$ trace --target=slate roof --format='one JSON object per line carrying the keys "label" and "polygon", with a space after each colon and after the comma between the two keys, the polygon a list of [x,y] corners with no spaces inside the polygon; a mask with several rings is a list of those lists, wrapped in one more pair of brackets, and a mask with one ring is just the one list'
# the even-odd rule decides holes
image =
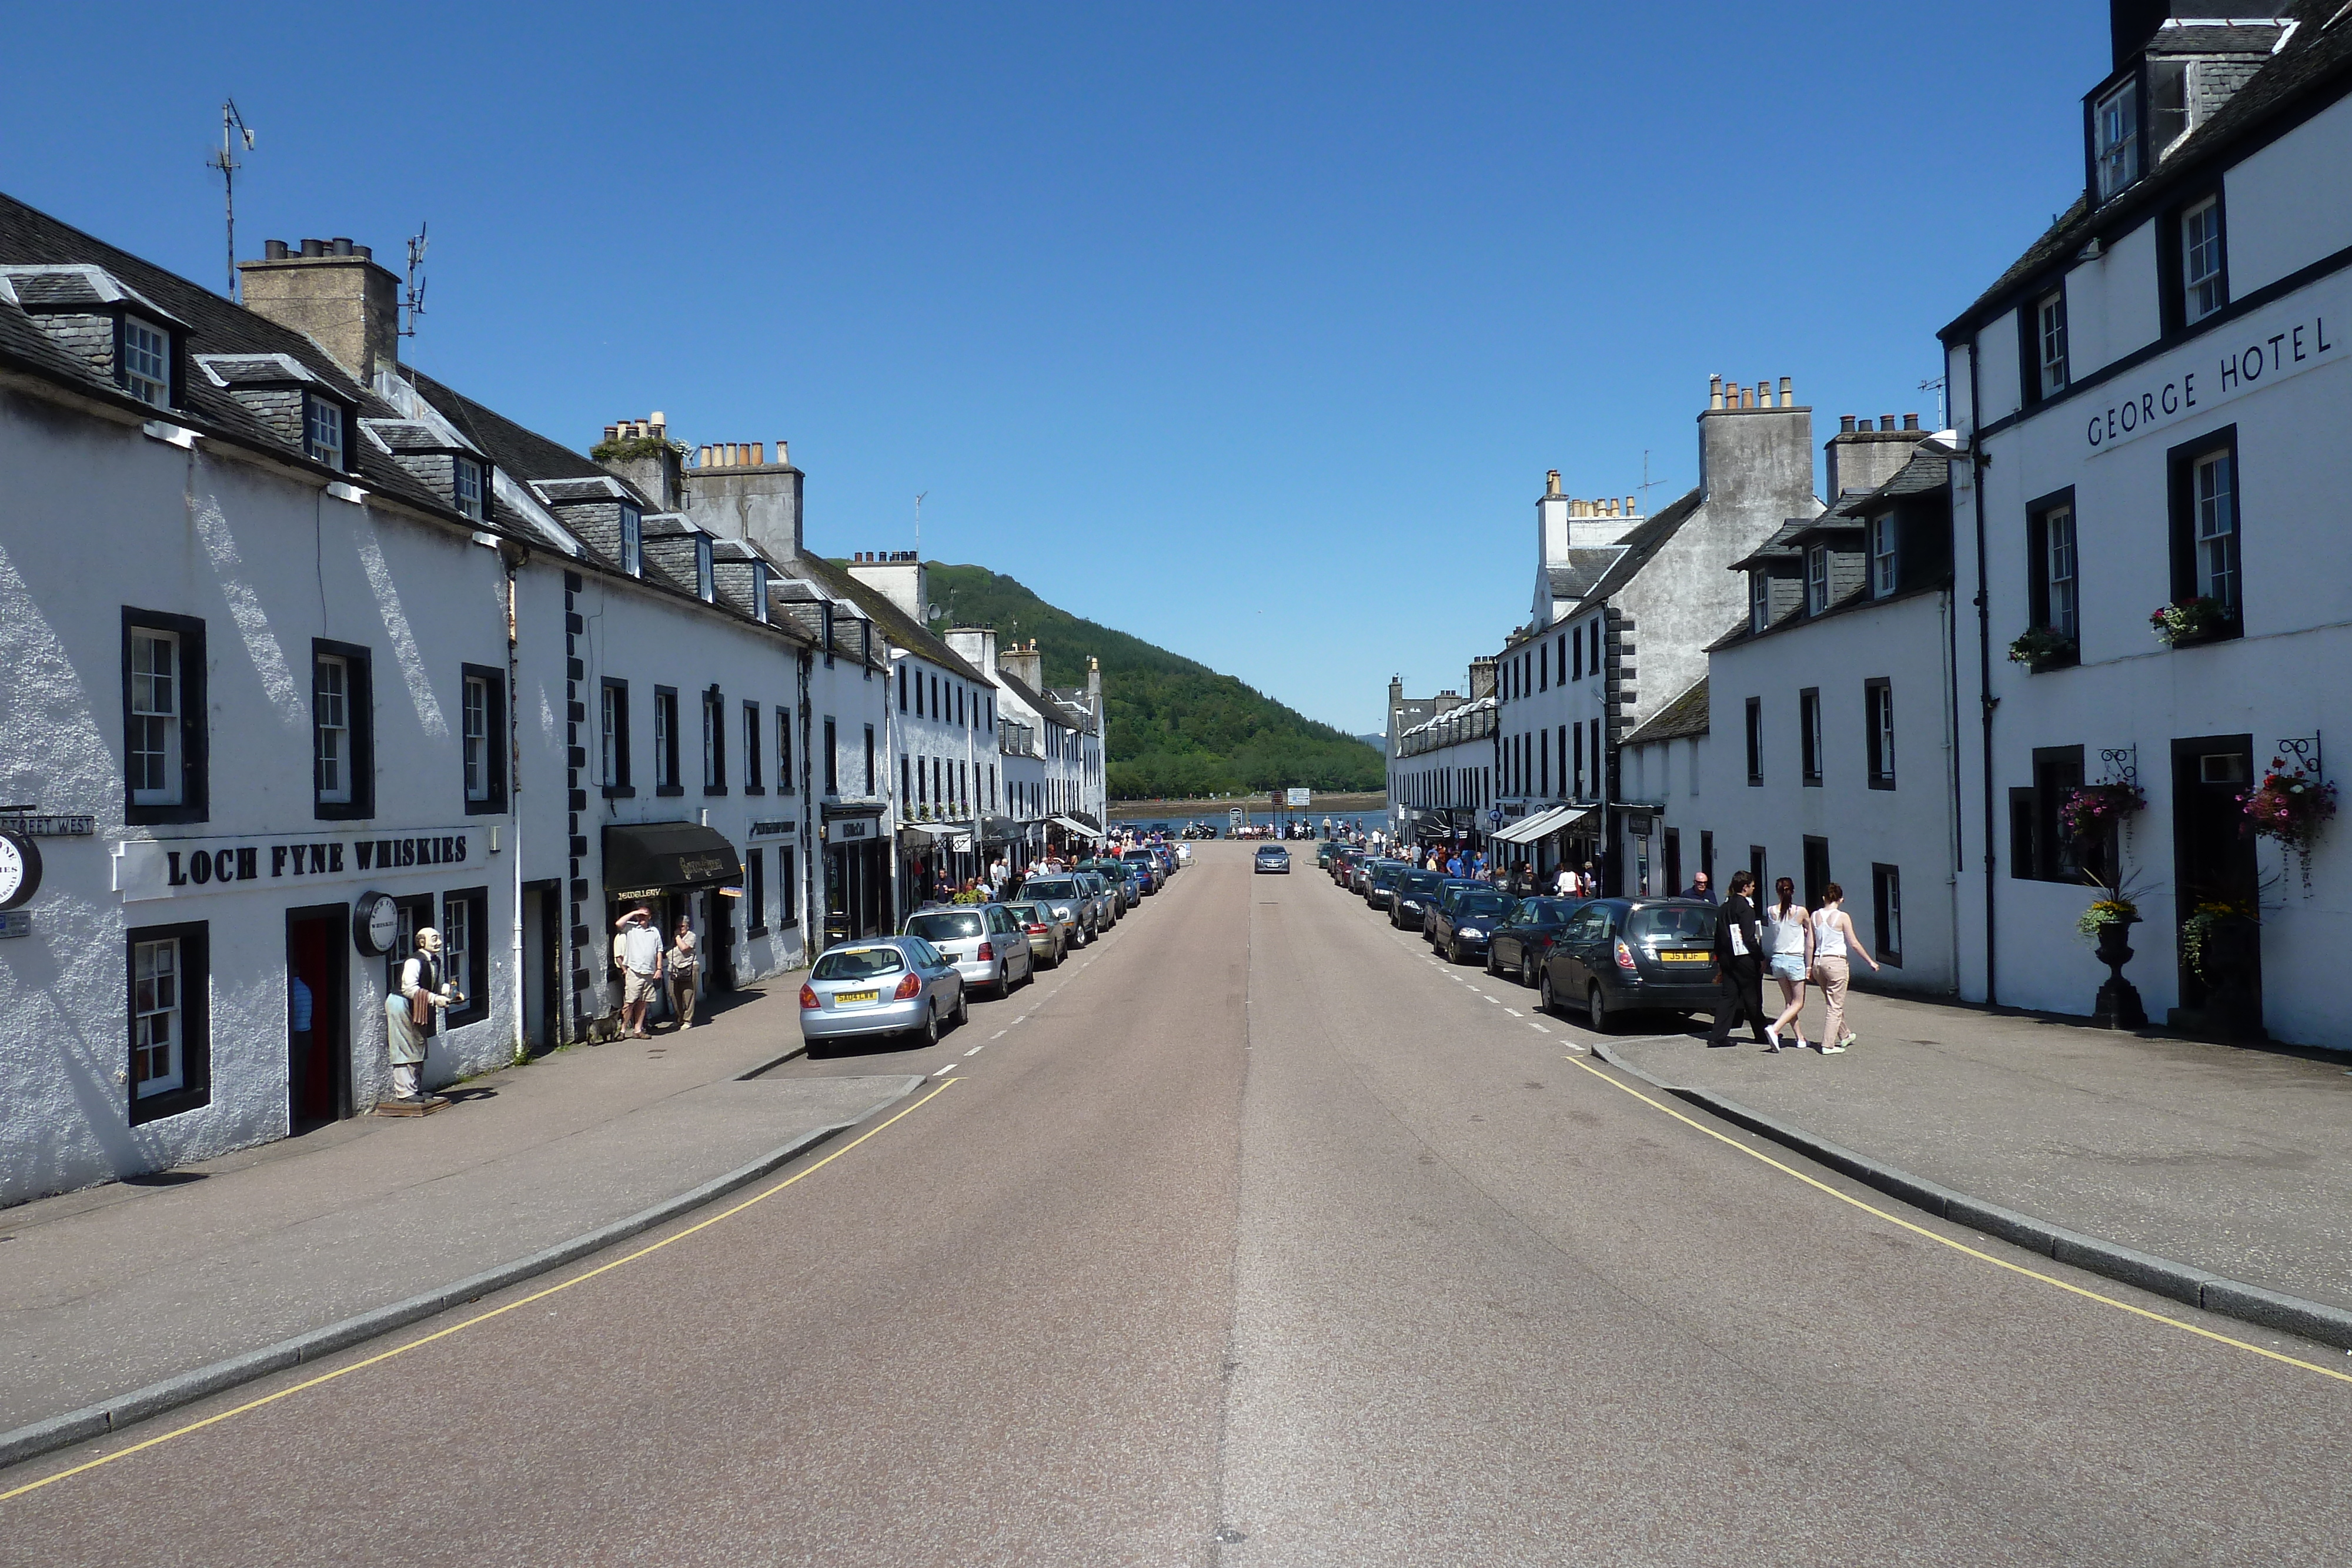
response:
{"label": "slate roof", "polygon": [[1709,730],[1708,680],[1703,676],[1626,737],[1620,744],[1625,746],[1706,735]]}
{"label": "slate roof", "polygon": [[1817,519],[1809,517],[1794,517],[1787,519],[1748,556],[1732,563],[1728,570],[1743,570],[1772,561],[1796,559],[1801,553],[1792,542]]}
{"label": "slate roof", "polygon": [[875,623],[889,642],[942,668],[984,685],[990,679],[902,610],[884,593],[857,580],[846,569],[823,558],[804,555],[789,569],[808,575],[834,596],[852,602]]}
{"label": "slate roof", "polygon": [[[224,298],[5,195],[0,195],[0,272],[13,280],[0,306],[0,364],[71,388],[79,394],[147,419],[165,421],[320,476],[342,480],[472,531],[487,526],[456,512],[453,498],[433,490],[367,440],[347,443],[347,473],[308,458],[300,444],[266,423],[205,373],[185,375],[181,407],[160,410],[131,397],[58,347],[22,308],[22,290],[60,290],[74,297],[58,302],[108,308],[123,302],[152,310],[183,330],[189,355],[287,356],[301,365],[319,384],[357,408],[362,419],[397,420],[400,413],[358,383],[306,336],[268,321]],[[519,534],[516,519],[493,512],[489,529]]]}
{"label": "slate roof", "polygon": [[[1990,288],[1938,334],[1946,343],[1955,342],[2011,306],[2015,293],[2078,251],[2093,237],[2113,240],[2140,224],[2178,188],[2207,177],[2274,125],[2326,105],[2352,89],[2352,15],[2344,10],[2345,0],[2284,0],[2266,8],[2300,23],[2284,47],[2214,114],[2130,188],[2094,211],[2085,192],[2078,192],[2071,206]],[[2199,35],[2225,29],[2193,29]],[[2266,28],[2261,47],[2269,47]]]}
{"label": "slate roof", "polygon": [[226,387],[244,385],[283,385],[289,382],[317,382],[318,379],[290,355],[279,354],[255,355],[200,354],[192,356],[192,361],[217,385]]}
{"label": "slate roof", "polygon": [[1618,558],[1582,598],[1606,599],[1624,586],[1665,545],[1697,509],[1703,499],[1703,491],[1696,487],[1636,528],[1622,542]]}

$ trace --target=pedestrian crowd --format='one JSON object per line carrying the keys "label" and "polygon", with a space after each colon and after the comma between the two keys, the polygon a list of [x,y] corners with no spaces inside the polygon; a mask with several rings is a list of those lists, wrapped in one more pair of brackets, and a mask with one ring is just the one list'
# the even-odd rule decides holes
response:
{"label": "pedestrian crowd", "polygon": [[[1856,1037],[1846,1028],[1845,1005],[1852,956],[1878,969],[1843,904],[1843,890],[1834,881],[1824,885],[1820,907],[1808,910],[1789,877],[1777,879],[1774,896],[1760,910],[1750,897],[1757,885],[1751,873],[1734,872],[1719,914],[1714,949],[1720,989],[1709,1047],[1729,1048],[1733,1032],[1744,1019],[1753,1030],[1755,1041],[1772,1053],[1782,1051],[1784,1030],[1792,1048],[1808,1048],[1801,1023],[1809,983],[1821,988],[1826,1012],[1816,1049],[1825,1055],[1843,1052]],[[1768,1014],[1761,986],[1768,971],[1780,990],[1782,1006],[1778,1014]],[[1686,896],[1704,896],[1704,875]]]}

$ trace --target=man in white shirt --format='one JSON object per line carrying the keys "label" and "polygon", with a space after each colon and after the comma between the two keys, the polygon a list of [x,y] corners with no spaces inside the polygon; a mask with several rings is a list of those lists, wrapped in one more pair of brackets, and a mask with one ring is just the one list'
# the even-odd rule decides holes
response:
{"label": "man in white shirt", "polygon": [[622,1027],[625,1037],[644,1039],[651,1038],[645,1027],[645,1015],[651,998],[660,990],[664,962],[663,941],[647,905],[640,904],[615,922],[619,934],[618,948],[624,980]]}

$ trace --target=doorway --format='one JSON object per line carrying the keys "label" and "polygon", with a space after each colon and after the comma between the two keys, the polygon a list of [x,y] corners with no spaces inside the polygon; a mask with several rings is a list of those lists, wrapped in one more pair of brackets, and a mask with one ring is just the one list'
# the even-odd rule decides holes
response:
{"label": "doorway", "polygon": [[289,1134],[296,1134],[352,1115],[348,949],[352,941],[350,908],[342,904],[292,909],[286,915],[289,1067]]}
{"label": "doorway", "polygon": [[1808,835],[1803,839],[1803,895],[1809,908],[1820,908],[1826,887],[1832,883],[1829,845],[1825,838]]}
{"label": "doorway", "polygon": [[[2259,1032],[2261,1011],[2261,956],[2258,926],[2259,875],[2255,841],[2243,831],[2245,818],[2237,798],[2252,788],[2252,737],[2241,735],[2179,739],[2172,742],[2176,939],[2182,1009],[2199,1011],[2222,1008],[2231,1032]],[[2219,907],[2237,916],[2208,941],[2209,959],[2204,975],[2189,965],[2185,939],[2188,923],[2200,910]]]}
{"label": "doorway", "polygon": [[553,879],[524,884],[522,920],[523,944],[523,1016],[526,1048],[533,1054],[541,1054],[560,1044],[561,952],[561,883]]}

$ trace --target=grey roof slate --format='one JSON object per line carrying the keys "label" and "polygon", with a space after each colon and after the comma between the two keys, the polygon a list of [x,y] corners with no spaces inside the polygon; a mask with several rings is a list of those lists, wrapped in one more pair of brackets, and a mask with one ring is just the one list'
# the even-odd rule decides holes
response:
{"label": "grey roof slate", "polygon": [[1544,568],[1550,591],[1555,600],[1580,600],[1589,594],[1622,554],[1626,547],[1616,545],[1602,547],[1579,547],[1569,549],[1566,561]]}
{"label": "grey roof slate", "polygon": [[289,354],[259,355],[197,354],[192,361],[216,386],[230,387],[245,385],[281,385],[290,382],[317,383],[319,380]]}
{"label": "grey roof slate", "polygon": [[1709,730],[1708,680],[1704,675],[1625,737],[1622,744],[1626,746],[1706,735]]}
{"label": "grey roof slate", "polygon": [[844,568],[821,557],[804,556],[791,570],[805,572],[835,597],[850,601],[873,621],[888,641],[941,668],[984,685],[989,678],[903,611],[884,593],[865,584]]}
{"label": "grey roof slate", "polygon": [[1666,544],[1696,510],[1703,498],[1703,491],[1696,487],[1635,528],[1621,543],[1619,557],[1582,598],[1604,600],[1626,584]]}

